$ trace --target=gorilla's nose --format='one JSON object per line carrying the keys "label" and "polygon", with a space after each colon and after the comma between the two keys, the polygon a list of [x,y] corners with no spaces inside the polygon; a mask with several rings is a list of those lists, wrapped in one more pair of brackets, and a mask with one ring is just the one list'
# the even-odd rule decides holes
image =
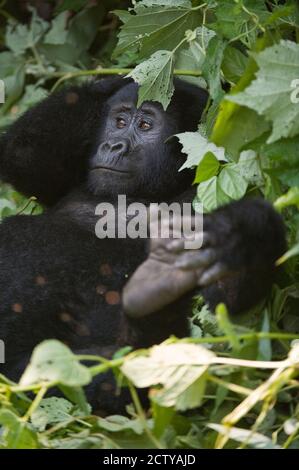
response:
{"label": "gorilla's nose", "polygon": [[110,140],[103,143],[101,145],[99,149],[100,152],[104,152],[106,155],[110,153],[110,156],[117,157],[125,155],[128,151],[129,146],[128,142],[124,139],[119,140],[115,141],[110,141]]}

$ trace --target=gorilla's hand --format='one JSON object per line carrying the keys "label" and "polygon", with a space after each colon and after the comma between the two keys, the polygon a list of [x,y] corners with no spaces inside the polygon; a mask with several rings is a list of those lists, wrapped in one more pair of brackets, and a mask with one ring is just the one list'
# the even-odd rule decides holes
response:
{"label": "gorilla's hand", "polygon": [[[141,317],[157,311],[177,300],[185,294],[201,284],[201,278],[208,280],[210,276],[224,275],[224,267],[217,262],[217,248],[212,246],[213,234],[208,232],[197,233],[192,237],[198,240],[203,240],[202,247],[198,249],[186,249],[186,242],[190,240],[190,236],[186,238],[178,227],[175,216],[173,222],[169,228],[170,238],[151,238],[149,256],[138,268],[127,283],[123,291],[123,305],[127,315],[133,317]],[[194,226],[193,218],[189,219],[178,226]],[[162,221],[162,226],[166,223]]]}
{"label": "gorilla's hand", "polygon": [[151,240],[149,257],[135,272],[126,286],[123,293],[123,305],[128,316],[135,317],[141,317],[157,311],[177,300],[185,294],[198,286],[205,287],[231,276],[235,278],[248,279],[248,275],[254,279],[254,284],[251,288],[253,297],[254,291],[258,291],[257,297],[260,297],[261,284],[264,279],[272,278],[275,268],[275,260],[283,253],[285,246],[283,225],[280,217],[267,202],[260,199],[252,199],[235,202],[221,208],[204,218],[203,232],[197,235],[202,236],[203,242],[200,249],[185,249],[185,238],[171,227],[174,238],[159,238]]}

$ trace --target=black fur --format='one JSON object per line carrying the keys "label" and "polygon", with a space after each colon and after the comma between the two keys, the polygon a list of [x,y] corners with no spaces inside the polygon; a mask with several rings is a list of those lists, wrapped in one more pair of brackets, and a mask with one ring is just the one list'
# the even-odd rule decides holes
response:
{"label": "black fur", "polygon": [[[172,334],[182,337],[188,334],[187,314],[194,290],[160,311],[141,319],[129,320],[123,312],[121,301],[122,289],[135,270],[147,258],[147,241],[140,239],[98,239],[94,233],[95,221],[94,208],[100,201],[107,200],[115,203],[115,185],[105,183],[102,190],[89,180],[89,164],[99,157],[106,162],[111,152],[110,147],[104,157],[98,149],[102,142],[113,137],[111,128],[105,130],[109,108],[114,96],[121,102],[130,96],[136,101],[136,87],[123,79],[107,79],[96,83],[68,89],[53,95],[26,113],[14,123],[0,141],[0,173],[4,181],[14,184],[17,189],[29,196],[34,195],[43,203],[51,207],[40,216],[18,216],[5,219],[0,227],[0,338],[6,342],[6,362],[1,371],[16,381],[25,366],[35,345],[44,339],[55,338],[65,342],[76,352],[98,353],[108,356],[121,345],[129,343],[134,347],[147,346],[160,342]],[[284,251],[284,230],[280,218],[267,203],[261,200],[248,200],[235,203],[220,209],[206,219],[208,229],[215,234],[219,259],[229,267],[232,274],[203,289],[203,294],[213,308],[219,301],[225,301],[232,313],[237,313],[250,307],[266,295],[273,280],[275,259]],[[146,202],[175,200],[182,203],[193,200],[193,190],[189,190],[192,174],[187,171],[178,173],[183,157],[175,139],[164,140],[174,133],[195,130],[206,101],[206,92],[177,80],[175,98],[165,114],[157,103],[155,107],[161,114],[166,129],[160,131],[154,145],[155,153],[148,150],[147,134],[142,134],[138,145],[131,142],[127,157],[137,169],[133,179],[121,188],[130,200]],[[105,408],[109,412],[119,411],[122,403],[109,390],[109,376],[101,376],[89,391],[89,398],[95,407]],[[138,139],[128,133],[128,140]]]}

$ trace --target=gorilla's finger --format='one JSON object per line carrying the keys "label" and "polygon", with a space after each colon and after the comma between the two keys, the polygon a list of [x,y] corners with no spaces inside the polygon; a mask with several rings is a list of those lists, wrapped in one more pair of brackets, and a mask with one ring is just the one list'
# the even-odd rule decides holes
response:
{"label": "gorilla's finger", "polygon": [[175,266],[181,269],[195,269],[204,266],[208,266],[216,260],[217,256],[217,250],[208,248],[197,251],[193,250],[189,251],[183,255],[176,261]]}
{"label": "gorilla's finger", "polygon": [[205,270],[200,278],[199,277],[198,284],[200,286],[206,286],[215,282],[219,280],[229,273],[226,265],[221,262],[215,263],[212,267],[207,270]]}
{"label": "gorilla's finger", "polygon": [[168,251],[172,253],[178,253],[184,250],[184,245],[185,241],[181,238],[180,239],[176,238],[178,239],[173,239],[169,241],[166,245],[167,252]]}

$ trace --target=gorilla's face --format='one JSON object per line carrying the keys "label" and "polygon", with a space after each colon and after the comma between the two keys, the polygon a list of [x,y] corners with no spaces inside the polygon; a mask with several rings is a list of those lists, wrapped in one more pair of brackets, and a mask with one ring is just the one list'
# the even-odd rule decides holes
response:
{"label": "gorilla's face", "polygon": [[108,100],[97,146],[90,162],[88,184],[93,194],[111,196],[122,194],[155,200],[158,195],[163,197],[164,193],[168,195],[174,190],[178,191],[178,186],[184,176],[177,171],[183,162],[177,139],[168,139],[174,134],[180,131],[176,114],[173,109],[165,112],[159,103],[149,102],[144,102],[140,108],[136,108],[138,88],[136,84],[130,83],[121,89]]}

